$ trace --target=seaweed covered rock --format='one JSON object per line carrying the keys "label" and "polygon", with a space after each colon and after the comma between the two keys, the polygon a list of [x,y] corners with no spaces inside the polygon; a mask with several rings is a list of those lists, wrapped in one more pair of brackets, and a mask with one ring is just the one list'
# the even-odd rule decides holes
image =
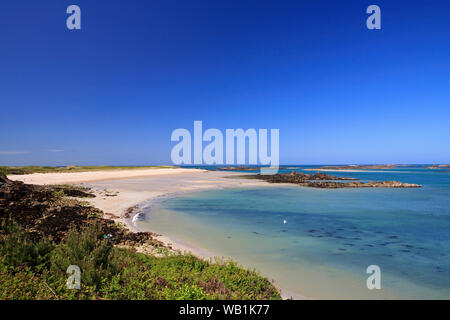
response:
{"label": "seaweed covered rock", "polygon": [[[300,173],[293,171],[291,173],[270,175],[261,175],[259,174],[248,177],[264,180],[270,183],[291,183],[306,187],[334,189],[341,188],[419,188],[423,186],[416,184],[404,183],[396,181],[375,181],[365,182],[355,181],[357,178],[339,177],[322,173],[308,174]],[[341,181],[349,181],[347,182],[339,182]]]}
{"label": "seaweed covered rock", "polygon": [[10,180],[9,180],[4,172],[0,171],[0,184],[4,184],[10,182]]}
{"label": "seaweed covered rock", "polygon": [[156,246],[164,246],[154,238],[154,234],[149,232],[133,233],[121,227],[112,220],[104,218],[104,213],[98,209],[71,197],[95,197],[86,189],[75,186],[43,186],[27,184],[3,179],[0,185],[0,220],[11,218],[24,228],[32,239],[38,239],[50,236],[57,243],[64,239],[68,231],[72,226],[79,228],[93,224],[100,224],[107,239],[115,244],[125,244],[129,245],[150,244]]}

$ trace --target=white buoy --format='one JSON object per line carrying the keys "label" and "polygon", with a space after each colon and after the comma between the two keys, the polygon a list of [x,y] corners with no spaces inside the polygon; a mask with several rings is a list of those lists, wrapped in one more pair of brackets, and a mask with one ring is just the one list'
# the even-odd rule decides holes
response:
{"label": "white buoy", "polygon": [[287,222],[287,220],[284,220],[283,223],[286,224]]}

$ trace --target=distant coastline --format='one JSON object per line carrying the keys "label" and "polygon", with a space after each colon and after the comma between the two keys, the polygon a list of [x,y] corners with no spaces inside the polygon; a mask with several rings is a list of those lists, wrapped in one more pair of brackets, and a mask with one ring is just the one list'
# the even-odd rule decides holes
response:
{"label": "distant coastline", "polygon": [[326,169],[335,170],[347,170],[376,169],[391,169],[399,167],[399,165],[391,164],[385,164],[381,165],[352,165],[332,166],[324,166],[317,168],[322,170]]}
{"label": "distant coastline", "polygon": [[428,169],[439,169],[446,168],[450,168],[450,164],[442,164],[438,165],[433,165],[428,167]]}

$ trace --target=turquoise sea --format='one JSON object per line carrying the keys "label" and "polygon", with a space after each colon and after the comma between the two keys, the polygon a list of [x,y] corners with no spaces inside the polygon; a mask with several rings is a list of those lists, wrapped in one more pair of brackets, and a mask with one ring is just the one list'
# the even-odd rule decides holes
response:
{"label": "turquoise sea", "polygon": [[[422,184],[422,189],[318,189],[295,186],[274,186],[245,189],[229,189],[204,191],[186,194],[164,200],[152,205],[151,209],[137,224],[139,228],[158,232],[211,251],[220,256],[231,257],[245,266],[258,269],[284,289],[287,294],[295,297],[353,299],[384,299],[395,298],[418,299],[450,299],[450,172],[428,169],[422,165],[390,169],[368,170],[361,172],[327,172],[334,175],[358,178],[362,180],[397,180],[403,182]],[[368,265],[378,265],[381,270],[381,290],[370,290],[366,288],[367,270]],[[301,166],[281,171],[295,171],[310,173]]]}

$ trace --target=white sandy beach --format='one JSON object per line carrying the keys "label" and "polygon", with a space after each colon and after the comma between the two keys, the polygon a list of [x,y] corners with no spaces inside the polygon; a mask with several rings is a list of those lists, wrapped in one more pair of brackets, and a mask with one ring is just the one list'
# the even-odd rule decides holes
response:
{"label": "white sandy beach", "polygon": [[[139,214],[139,207],[144,204],[147,206],[161,197],[165,197],[181,193],[211,189],[264,186],[271,186],[267,182],[259,180],[236,178],[229,177],[242,175],[243,173],[218,171],[210,171],[198,169],[166,168],[156,169],[106,170],[99,171],[64,173],[51,173],[20,175],[11,175],[7,177],[13,180],[22,181],[26,183],[42,185],[57,184],[75,184],[90,187],[97,197],[88,200],[92,205],[102,210],[110,218],[125,225],[132,231],[139,231],[133,222],[133,216]],[[192,246],[186,243],[181,239],[176,239],[167,235],[161,235],[156,238],[176,250],[183,252],[189,252],[207,259],[217,255],[202,248]],[[137,206],[130,217],[126,217],[126,212],[129,208]],[[284,292],[283,297],[290,297],[294,295]],[[295,298],[304,298],[299,295]]]}
{"label": "white sandy beach", "polygon": [[[268,185],[265,181],[242,179],[235,178],[231,179],[225,178],[243,174],[241,173],[177,168],[163,169],[149,169],[111,170],[65,173],[39,173],[23,175],[11,175],[7,177],[13,180],[20,181],[31,184],[43,185],[60,184],[75,184],[91,187],[97,197],[88,200],[92,205],[100,209],[117,222],[125,224],[131,231],[138,231],[131,218],[124,215],[128,209],[143,204],[147,204],[160,197],[179,193],[218,188],[255,186]],[[175,250],[188,251],[205,258],[211,258],[214,254],[203,249],[190,246],[178,239],[176,240],[166,235],[162,235],[157,239],[169,245]],[[135,210],[132,215],[140,213]]]}

